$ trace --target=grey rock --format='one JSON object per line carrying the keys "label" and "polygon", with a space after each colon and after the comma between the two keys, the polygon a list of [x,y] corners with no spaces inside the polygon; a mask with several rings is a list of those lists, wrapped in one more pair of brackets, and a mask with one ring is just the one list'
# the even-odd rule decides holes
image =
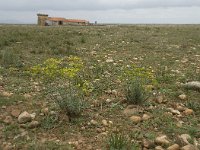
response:
{"label": "grey rock", "polygon": [[187,83],[182,85],[183,87],[187,89],[196,90],[200,91],[200,82],[198,81],[191,81],[193,82],[189,82]]}

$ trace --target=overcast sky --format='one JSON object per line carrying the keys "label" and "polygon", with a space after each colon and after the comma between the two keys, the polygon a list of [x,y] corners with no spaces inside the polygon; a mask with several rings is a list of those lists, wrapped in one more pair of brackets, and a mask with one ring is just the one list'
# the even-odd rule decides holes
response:
{"label": "overcast sky", "polygon": [[99,23],[161,23],[192,24],[200,24],[200,0],[0,0],[0,23],[37,23],[37,13],[43,13],[48,14],[53,17],[59,17],[81,19],[85,19],[91,22],[97,21]]}

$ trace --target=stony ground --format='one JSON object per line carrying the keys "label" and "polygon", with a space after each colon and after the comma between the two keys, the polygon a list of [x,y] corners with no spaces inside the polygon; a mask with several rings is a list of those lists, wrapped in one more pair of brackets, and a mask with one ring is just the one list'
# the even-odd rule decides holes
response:
{"label": "stony ground", "polygon": [[[165,149],[172,150],[196,150],[200,149],[200,96],[199,88],[200,76],[200,26],[141,26],[104,26],[82,27],[48,27],[26,26],[0,26],[0,49],[1,53],[0,84],[0,149],[76,149],[87,149],[95,150],[112,149],[112,145],[108,142],[113,134],[124,136],[120,142],[124,141],[128,146],[124,149],[152,149],[161,150]],[[50,99],[46,93],[47,86],[44,81],[33,78],[27,71],[32,67],[43,62],[49,58],[60,58],[71,55],[79,56],[83,60],[86,67],[85,73],[88,75],[87,80],[92,82],[92,80],[99,81],[97,85],[93,84],[95,90],[85,95],[84,99],[86,106],[80,116],[71,118],[58,107],[53,99]],[[124,89],[123,84],[119,77],[121,68],[132,64],[151,69],[155,76],[157,83],[156,85],[146,85],[150,90],[150,95],[147,100],[140,105],[129,104],[124,93]],[[98,73],[94,75],[89,72],[90,68],[94,68],[98,68]],[[12,54],[4,55],[9,50]]]}

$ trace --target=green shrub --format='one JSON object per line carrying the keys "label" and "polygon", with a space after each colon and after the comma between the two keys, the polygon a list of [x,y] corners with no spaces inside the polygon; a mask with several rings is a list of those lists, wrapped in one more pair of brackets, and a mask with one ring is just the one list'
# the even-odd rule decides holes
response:
{"label": "green shrub", "polygon": [[56,101],[56,102],[62,111],[68,115],[70,117],[75,117],[80,115],[83,110],[85,105],[84,104],[82,91],[77,88],[71,86],[71,87],[68,88],[64,87],[59,87],[57,90],[57,94],[54,94],[54,98]]}
{"label": "green shrub", "polygon": [[120,133],[114,133],[112,134],[111,134],[108,140],[108,144],[109,150],[126,150],[128,149],[128,145],[130,145],[129,140],[127,140],[127,137]]}
{"label": "green shrub", "polygon": [[144,103],[144,102],[147,98],[147,93],[144,88],[142,82],[139,81],[141,80],[134,80],[129,82],[128,82],[126,86],[127,86],[125,90],[126,90],[125,93],[127,102],[131,104],[133,104],[140,105]]}

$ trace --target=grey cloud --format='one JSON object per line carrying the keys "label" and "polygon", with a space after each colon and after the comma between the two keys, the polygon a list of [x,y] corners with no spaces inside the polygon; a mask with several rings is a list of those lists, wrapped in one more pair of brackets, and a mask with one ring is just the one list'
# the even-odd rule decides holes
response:
{"label": "grey cloud", "polygon": [[121,9],[128,10],[140,8],[152,8],[173,7],[185,7],[200,6],[200,0],[6,0],[6,1],[0,3],[0,10],[19,11],[30,11],[51,10],[64,11],[71,10],[102,10]]}

